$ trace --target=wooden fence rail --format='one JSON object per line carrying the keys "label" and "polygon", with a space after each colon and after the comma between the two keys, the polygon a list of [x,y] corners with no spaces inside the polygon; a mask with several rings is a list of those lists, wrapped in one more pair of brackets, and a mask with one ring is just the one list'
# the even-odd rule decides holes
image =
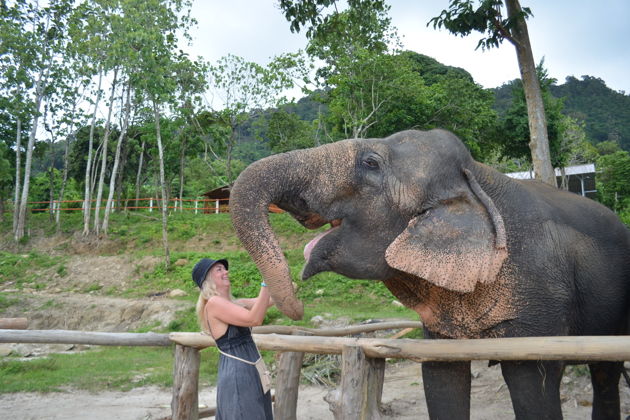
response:
{"label": "wooden fence rail", "polygon": [[[295,419],[299,370],[302,362],[301,353],[343,354],[341,388],[330,393],[326,398],[336,419],[380,419],[379,403],[382,390],[385,358],[405,358],[417,361],[509,360],[630,361],[630,336],[535,337],[457,340],[424,340],[336,337],[339,329],[324,331],[328,336],[258,334],[271,328],[255,329],[254,340],[260,349],[284,352],[281,356],[276,383],[276,402],[277,418],[284,420]],[[190,420],[199,418],[197,402],[198,394],[199,350],[216,344],[210,337],[199,333],[174,333],[166,334],[144,333],[112,333],[54,330],[16,330],[0,329],[0,343],[59,343],[127,346],[168,346],[176,343],[172,407],[172,420]],[[295,334],[310,334],[312,330],[292,327]],[[372,324],[373,328],[379,329],[378,324]]]}
{"label": "wooden fence rail", "polygon": [[[431,361],[500,360],[550,360],[621,361],[630,360],[630,336],[595,336],[541,337],[449,340],[427,340],[331,337],[288,336],[272,334],[265,335],[253,334],[254,340],[260,349],[280,351],[294,351],[321,354],[341,354],[345,346],[357,346],[362,348],[368,357],[377,358],[392,358],[409,359],[420,362]],[[200,349],[215,345],[212,338],[198,333],[169,333],[170,339],[175,343]]]}

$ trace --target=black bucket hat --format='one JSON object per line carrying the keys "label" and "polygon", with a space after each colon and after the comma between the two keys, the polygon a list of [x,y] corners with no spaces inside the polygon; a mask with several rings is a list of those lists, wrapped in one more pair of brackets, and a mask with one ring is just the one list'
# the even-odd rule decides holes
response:
{"label": "black bucket hat", "polygon": [[201,288],[204,281],[208,272],[215,264],[220,263],[224,265],[227,271],[228,267],[228,262],[226,259],[222,259],[216,260],[208,258],[203,258],[195,265],[192,271],[192,277],[194,282]]}

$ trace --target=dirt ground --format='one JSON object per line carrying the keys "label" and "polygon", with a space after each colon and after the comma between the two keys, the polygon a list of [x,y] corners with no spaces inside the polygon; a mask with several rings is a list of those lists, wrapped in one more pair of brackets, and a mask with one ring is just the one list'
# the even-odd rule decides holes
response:
{"label": "dirt ground", "polygon": [[[0,395],[0,416],[18,420],[46,420],[50,419],[77,420],[140,420],[159,419],[170,414],[171,390],[146,387],[124,392],[103,392],[96,394],[72,391],[65,393],[21,393]],[[428,418],[423,392],[420,364],[411,362],[388,363],[383,394],[383,418],[405,420]],[[473,362],[473,377],[471,398],[472,412],[471,418],[475,420],[509,419],[514,418],[508,393],[498,366],[488,367],[486,362]],[[589,378],[568,372],[563,379],[562,394],[564,418],[568,420],[588,419],[591,415],[591,388]],[[334,418],[324,398],[330,389],[324,387],[300,385],[297,418],[301,420],[326,420]],[[630,415],[630,388],[622,382],[621,386],[622,418]],[[214,406],[216,394],[214,388],[200,389],[200,407]]]}
{"label": "dirt ground", "polygon": [[[140,299],[124,299],[108,297],[84,291],[97,277],[103,288],[114,287],[123,289],[143,271],[152,269],[160,260],[151,257],[132,261],[126,256],[97,256],[76,252],[66,264],[67,274],[62,277],[53,272],[47,274],[47,286],[42,290],[27,290],[19,305],[11,306],[0,315],[4,317],[29,316],[29,329],[60,329],[106,331],[127,331],[147,324],[165,325],[172,320],[176,312],[189,306],[190,302],[179,301],[162,295]],[[26,393],[0,394],[0,419],[29,420],[60,419],[69,420],[89,419],[96,420],[139,420],[158,419],[170,414],[171,390],[152,387],[144,387],[125,392],[106,391],[95,394],[74,390],[58,393]],[[423,392],[420,364],[406,361],[387,364],[383,396],[383,418],[396,419],[428,419]],[[472,419],[514,419],[507,388],[502,379],[499,366],[488,367],[486,362],[473,362],[472,405]],[[590,419],[592,395],[589,377],[569,366],[563,379],[562,390],[564,419]],[[297,418],[301,420],[324,420],[334,418],[323,398],[332,389],[321,386],[300,385]],[[59,345],[51,346],[18,344],[0,345],[0,355],[8,352],[33,357],[52,351],[78,350]],[[622,419],[630,415],[630,389],[622,379],[621,385]],[[215,406],[215,388],[200,389],[200,406]],[[14,293],[11,282],[0,285],[0,292]]]}

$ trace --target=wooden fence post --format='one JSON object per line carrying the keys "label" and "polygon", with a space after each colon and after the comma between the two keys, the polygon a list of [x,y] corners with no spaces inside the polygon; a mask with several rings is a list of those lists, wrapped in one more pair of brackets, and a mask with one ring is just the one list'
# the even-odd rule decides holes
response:
{"label": "wooden fence post", "polygon": [[385,363],[385,359],[380,358],[376,359],[367,357],[360,346],[352,345],[345,345],[342,351],[342,375],[340,388],[332,391],[324,398],[329,404],[336,420],[381,420],[380,406],[383,386]]}
{"label": "wooden fence post", "polygon": [[298,394],[300,375],[304,356],[304,352],[282,352],[280,356],[278,371],[275,382],[275,393],[274,416],[279,419],[286,420],[296,420]]}
{"label": "wooden fence post", "polygon": [[0,329],[28,329],[28,318],[0,318]]}
{"label": "wooden fence post", "polygon": [[200,359],[200,354],[197,349],[177,344],[175,350],[174,377],[172,403],[171,401],[172,420],[198,420],[198,386]]}

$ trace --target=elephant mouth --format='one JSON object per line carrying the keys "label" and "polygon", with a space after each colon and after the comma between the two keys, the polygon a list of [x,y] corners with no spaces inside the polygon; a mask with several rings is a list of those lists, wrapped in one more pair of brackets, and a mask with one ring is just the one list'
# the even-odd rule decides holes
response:
{"label": "elephant mouth", "polygon": [[324,237],[340,227],[342,223],[342,219],[336,219],[330,220],[323,219],[319,214],[311,214],[303,218],[295,218],[304,226],[309,229],[316,229],[330,223],[330,228],[325,231],[318,234],[308,243],[304,246],[304,257],[307,263],[309,261],[312,251],[320,240]]}

